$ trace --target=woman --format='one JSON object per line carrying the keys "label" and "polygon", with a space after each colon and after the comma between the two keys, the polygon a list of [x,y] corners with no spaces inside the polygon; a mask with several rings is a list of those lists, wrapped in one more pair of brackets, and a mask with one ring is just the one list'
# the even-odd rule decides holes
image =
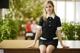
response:
{"label": "woman", "polygon": [[31,29],[33,34],[32,39],[33,40],[34,40],[37,28],[38,25],[37,24],[35,20],[32,20]]}
{"label": "woman", "polygon": [[38,38],[40,38],[39,41],[39,45],[40,53],[51,53],[55,50],[53,49],[56,49],[58,44],[58,40],[59,40],[62,46],[62,47],[66,48],[68,46],[64,46],[62,42],[61,33],[61,23],[60,18],[56,15],[54,10],[54,6],[53,2],[49,0],[49,1],[46,2],[44,8],[43,16],[40,18],[39,25],[41,26],[37,32],[35,38],[34,42],[33,42],[32,46],[34,46]]}
{"label": "woman", "polygon": [[26,29],[25,27],[26,31],[26,35],[25,37],[26,41],[28,38],[32,38],[32,36],[33,32],[32,34],[31,23],[32,25],[31,20],[28,20],[26,24]]}

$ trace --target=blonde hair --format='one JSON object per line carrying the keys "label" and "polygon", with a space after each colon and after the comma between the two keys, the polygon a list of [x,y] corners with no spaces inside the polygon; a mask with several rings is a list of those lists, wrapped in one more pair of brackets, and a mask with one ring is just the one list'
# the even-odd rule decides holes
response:
{"label": "blonde hair", "polygon": [[45,7],[47,4],[51,4],[53,7],[53,9],[52,14],[56,15],[54,10],[54,6],[53,1],[49,0],[45,2],[43,8],[43,19],[46,20],[47,16],[47,11],[46,13]]}

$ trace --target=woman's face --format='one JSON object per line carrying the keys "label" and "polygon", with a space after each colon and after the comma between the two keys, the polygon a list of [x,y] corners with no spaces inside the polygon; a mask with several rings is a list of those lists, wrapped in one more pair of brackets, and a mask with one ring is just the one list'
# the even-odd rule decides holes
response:
{"label": "woman's face", "polygon": [[47,14],[52,14],[53,10],[53,6],[52,5],[48,3],[49,4],[47,4],[45,9]]}

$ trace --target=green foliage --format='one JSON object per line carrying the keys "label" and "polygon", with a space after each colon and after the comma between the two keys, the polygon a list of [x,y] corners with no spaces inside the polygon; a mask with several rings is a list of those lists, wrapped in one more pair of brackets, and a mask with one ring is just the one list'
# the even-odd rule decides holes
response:
{"label": "green foliage", "polygon": [[75,32],[74,34],[75,30],[75,26],[70,23],[64,23],[62,27],[63,32],[64,32],[66,37],[67,37],[68,40],[75,40]]}
{"label": "green foliage", "polygon": [[10,6],[9,10],[8,14],[7,14],[5,19],[3,20],[4,19],[0,19],[0,40],[2,40],[9,39],[7,40],[11,39],[15,39],[17,35],[19,29],[19,25],[20,27],[23,23],[24,24],[25,21],[26,23],[26,19],[23,18],[25,17],[30,18],[34,17],[32,18],[35,19],[41,15],[42,13],[42,7],[43,1],[39,0],[8,0],[10,1],[9,4],[9,8]]}
{"label": "green foliage", "polygon": [[63,23],[62,27],[62,31],[63,31],[65,35],[63,36],[65,36],[64,39],[66,36],[66,40],[80,40],[80,24],[76,24],[68,23]]}
{"label": "green foliage", "polygon": [[17,35],[18,31],[19,22],[17,20],[13,20],[10,18],[5,18],[3,21],[1,18],[0,23],[0,41],[4,40],[15,39]]}
{"label": "green foliage", "polygon": [[76,24],[76,27],[77,37],[78,35],[77,40],[80,40],[80,24],[78,24],[77,26]]}
{"label": "green foliage", "polygon": [[23,17],[28,17],[29,18],[33,17],[34,19],[40,16],[42,12],[42,3],[44,3],[39,0],[10,0],[10,11],[12,9],[13,12],[14,10],[15,15],[21,15],[21,13]]}

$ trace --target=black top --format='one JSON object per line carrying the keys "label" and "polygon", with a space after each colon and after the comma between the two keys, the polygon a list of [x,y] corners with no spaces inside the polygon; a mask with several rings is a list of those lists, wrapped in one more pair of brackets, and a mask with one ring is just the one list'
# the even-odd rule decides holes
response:
{"label": "black top", "polygon": [[53,17],[55,18],[49,17],[45,20],[44,21],[43,17],[40,18],[39,25],[42,26],[42,36],[40,36],[48,39],[53,39],[51,38],[56,37],[56,33],[57,27],[60,27],[61,26],[61,22],[59,17],[57,16]]}

